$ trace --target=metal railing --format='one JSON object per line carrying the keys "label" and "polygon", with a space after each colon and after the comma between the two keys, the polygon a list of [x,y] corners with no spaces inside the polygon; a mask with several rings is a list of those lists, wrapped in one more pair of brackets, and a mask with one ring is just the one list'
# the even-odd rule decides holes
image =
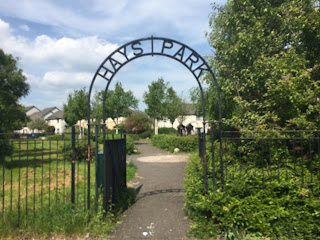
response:
{"label": "metal railing", "polygon": [[[254,178],[265,183],[273,181],[282,182],[293,180],[297,184],[305,188],[309,188],[313,190],[314,186],[319,185],[320,181],[320,131],[283,131],[283,132],[269,131],[265,132],[224,132],[222,141],[223,164],[222,169],[218,160],[219,146],[218,139],[214,144],[214,148],[211,148],[211,154],[209,154],[209,159],[211,167],[209,171],[209,176],[212,180],[213,185],[223,187],[229,182],[240,176],[245,177],[254,176]],[[212,153],[214,157],[212,162]]]}

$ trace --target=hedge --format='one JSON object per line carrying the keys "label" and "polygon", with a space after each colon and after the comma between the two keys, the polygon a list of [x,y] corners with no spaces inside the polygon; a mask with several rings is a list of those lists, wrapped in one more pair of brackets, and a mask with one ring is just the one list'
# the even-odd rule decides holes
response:
{"label": "hedge", "polygon": [[159,135],[154,135],[151,139],[151,141],[152,145],[161,149],[168,151],[173,152],[175,148],[179,148],[180,151],[186,152],[190,152],[194,151],[198,149],[198,136],[196,135],[185,136],[181,137],[182,136],[176,136],[172,134],[163,134]]}
{"label": "hedge", "polygon": [[[280,182],[275,178],[269,181],[263,181],[257,170],[248,163],[246,170],[239,171],[235,171],[233,177],[228,179],[223,192],[218,182],[216,187],[213,187],[211,171],[211,156],[208,152],[208,191],[205,190],[203,179],[203,166],[202,161],[197,154],[192,154],[188,162],[186,170],[185,183],[186,192],[185,197],[185,209],[190,219],[193,220],[192,228],[189,234],[200,238],[215,238],[223,236],[228,239],[320,239],[320,191],[319,186],[314,185],[312,191],[309,185],[302,186],[301,179],[293,177],[287,180],[283,177]],[[236,162],[228,169],[240,169]],[[216,175],[219,176],[219,164],[217,161],[216,166]],[[307,169],[305,169],[306,178],[310,177]],[[279,171],[290,171],[290,169],[283,169]],[[229,160],[225,158],[225,163]]]}

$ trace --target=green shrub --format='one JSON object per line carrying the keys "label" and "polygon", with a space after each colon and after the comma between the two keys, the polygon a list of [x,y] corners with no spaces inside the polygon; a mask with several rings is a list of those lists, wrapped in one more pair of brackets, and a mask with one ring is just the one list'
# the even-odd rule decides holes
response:
{"label": "green shrub", "polygon": [[159,134],[178,134],[178,133],[177,129],[171,128],[159,128],[158,131]]}
{"label": "green shrub", "polygon": [[154,133],[153,130],[149,129],[150,130],[147,130],[143,132],[139,133],[139,137],[142,139],[151,138],[152,137]]}
{"label": "green shrub", "polygon": [[[189,216],[193,221],[192,229],[190,234],[202,238],[217,237],[217,235],[222,235],[229,236],[229,239],[235,239],[236,234],[248,237],[269,237],[272,239],[320,239],[320,191],[319,186],[314,185],[312,191],[310,185],[301,183],[301,178],[297,177],[285,178],[286,174],[293,176],[292,169],[280,168],[280,180],[277,179],[277,171],[275,171],[274,176],[266,181],[261,175],[261,171],[252,166],[253,163],[248,162],[244,165],[246,168],[241,171],[238,162],[228,166],[228,171],[233,171],[233,177],[229,177],[226,181],[224,192],[221,188],[220,182],[214,187],[212,181],[211,157],[208,153],[208,180],[209,185],[207,193],[204,187],[203,174],[203,164],[201,159],[194,153],[188,161],[187,172],[185,179],[185,186],[186,190],[185,199],[185,208]],[[311,176],[307,168],[304,168],[306,181],[309,182]],[[219,163],[217,160],[216,165],[216,174],[219,178]],[[225,164],[231,161],[227,155],[224,160]]]}
{"label": "green shrub", "polygon": [[134,139],[129,135],[130,136],[126,136],[126,151],[127,155],[133,154],[135,149],[136,149],[134,143]]}
{"label": "green shrub", "polygon": [[[87,160],[88,158],[88,145],[86,140],[84,139],[85,140],[80,140],[76,141],[75,148],[75,152],[76,160],[79,161]],[[72,142],[70,141],[66,141],[62,149],[62,150],[67,157],[71,160],[72,158]],[[91,144],[90,150],[91,158],[92,160],[95,155],[95,144]]]}
{"label": "green shrub", "polygon": [[151,141],[152,145],[164,150],[168,151],[173,152],[175,148],[179,148],[180,151],[186,152],[190,152],[194,151],[198,149],[198,136],[196,135],[192,135],[183,137],[177,136],[170,134],[162,134],[160,135],[154,135],[151,139]]}

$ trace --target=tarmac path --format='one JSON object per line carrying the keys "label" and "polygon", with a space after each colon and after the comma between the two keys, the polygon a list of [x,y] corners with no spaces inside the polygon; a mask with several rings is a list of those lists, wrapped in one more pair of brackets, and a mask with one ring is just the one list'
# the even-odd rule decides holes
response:
{"label": "tarmac path", "polygon": [[135,143],[142,154],[140,155],[129,156],[128,159],[134,162],[137,167],[137,175],[127,186],[133,188],[139,193],[137,200],[127,211],[121,223],[118,225],[108,239],[190,239],[185,235],[189,227],[189,222],[183,210],[184,198],[184,178],[186,163],[189,155],[184,153],[178,154],[172,154],[156,148],[145,142]]}

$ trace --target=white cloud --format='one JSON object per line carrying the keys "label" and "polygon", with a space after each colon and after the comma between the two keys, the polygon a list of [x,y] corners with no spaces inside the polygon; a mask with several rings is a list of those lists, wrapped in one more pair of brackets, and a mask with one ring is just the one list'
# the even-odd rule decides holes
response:
{"label": "white cloud", "polygon": [[19,28],[27,32],[31,30],[30,29],[28,25],[24,24],[25,25],[20,25]]}

